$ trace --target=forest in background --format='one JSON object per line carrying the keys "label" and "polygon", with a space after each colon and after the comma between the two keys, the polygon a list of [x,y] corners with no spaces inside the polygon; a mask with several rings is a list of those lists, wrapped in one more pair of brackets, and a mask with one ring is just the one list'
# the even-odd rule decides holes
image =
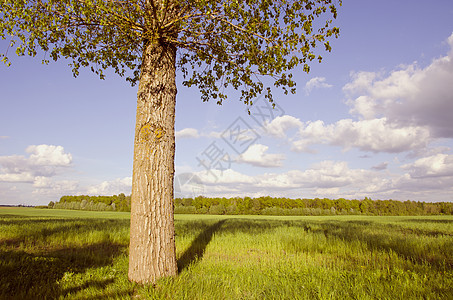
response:
{"label": "forest in background", "polygon": [[[373,200],[367,197],[362,200],[348,200],[343,198],[335,199],[322,198],[308,199],[294,199],[279,197],[271,197],[267,196],[254,198],[249,197],[217,198],[200,196],[193,198],[175,198],[175,214],[253,215],[296,215],[300,216],[309,215],[378,215],[387,216],[394,215],[398,216],[411,215],[453,215],[453,202],[425,202],[389,200]],[[103,211],[130,211],[131,198],[122,193],[114,196],[89,196],[85,195],[71,196],[62,196],[58,202],[51,201],[46,208]]]}
{"label": "forest in background", "polygon": [[68,196],[62,196],[59,201],[55,202],[51,201],[48,205],[47,208],[64,209],[84,210],[95,211],[130,211],[131,196],[126,196],[123,192],[118,195],[108,196],[90,196],[86,195]]}

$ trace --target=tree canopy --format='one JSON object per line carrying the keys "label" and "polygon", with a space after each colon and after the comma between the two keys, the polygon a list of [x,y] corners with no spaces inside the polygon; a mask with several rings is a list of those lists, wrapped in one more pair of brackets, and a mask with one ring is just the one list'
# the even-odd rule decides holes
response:
{"label": "tree canopy", "polygon": [[318,0],[314,1],[300,0],[178,0],[47,0],[1,0],[0,5],[0,37],[9,41],[9,47],[0,56],[5,63],[9,65],[8,52],[13,48],[18,55],[36,56],[39,52],[44,63],[62,58],[69,59],[74,76],[78,76],[80,67],[88,67],[103,79],[107,68],[112,68],[119,76],[124,76],[133,86],[139,79],[144,44],[158,42],[175,46],[178,50],[177,66],[182,72],[185,86],[197,86],[201,93],[203,102],[213,98],[219,105],[227,97],[226,88],[231,87],[241,90],[241,100],[252,105],[252,99],[262,93],[272,102],[271,88],[263,85],[262,76],[271,76],[274,80],[274,85],[283,89],[285,93],[295,92],[295,84],[290,71],[299,66],[309,73],[311,60],[322,61],[322,55],[315,52],[319,45],[327,51],[332,50],[328,39],[339,36],[339,29],[331,24],[337,16],[337,6],[341,5],[341,0]]}
{"label": "tree canopy", "polygon": [[62,58],[69,59],[74,76],[78,76],[80,67],[90,67],[101,79],[105,77],[104,71],[110,68],[134,85],[139,81],[134,147],[131,205],[131,225],[129,265],[129,279],[141,283],[155,282],[158,278],[176,275],[177,271],[173,215],[174,211],[173,187],[175,142],[176,66],[183,73],[185,86],[198,86],[203,102],[213,98],[220,105],[227,96],[227,87],[241,90],[241,100],[246,104],[252,104],[252,100],[261,93],[273,103],[271,89],[261,81],[263,77],[272,77],[275,86],[283,89],[285,93],[296,91],[291,71],[299,65],[308,73],[313,60],[321,61],[323,57],[315,52],[320,44],[330,52],[329,38],[339,36],[339,29],[332,26],[332,20],[338,15],[334,2],[341,6],[341,0],[244,0],[46,0],[1,0],[0,5],[0,37],[10,39],[8,48],[1,58],[8,65],[8,52],[12,47],[17,54],[35,56],[42,53],[44,63]]}

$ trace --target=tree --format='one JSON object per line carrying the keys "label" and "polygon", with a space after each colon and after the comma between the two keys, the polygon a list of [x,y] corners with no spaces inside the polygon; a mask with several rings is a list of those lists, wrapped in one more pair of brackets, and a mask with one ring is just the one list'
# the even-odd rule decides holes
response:
{"label": "tree", "polygon": [[[177,271],[175,252],[173,214],[173,186],[175,142],[174,133],[176,87],[175,76],[177,68],[184,76],[183,86],[198,86],[203,102],[213,98],[219,105],[226,99],[228,86],[242,91],[240,100],[249,105],[253,104],[253,99],[262,93],[273,104],[272,91],[262,81],[263,75],[272,78],[275,87],[294,93],[296,84],[290,71],[300,65],[306,73],[310,71],[310,62],[323,59],[315,50],[320,45],[330,52],[329,38],[339,36],[339,30],[331,24],[337,13],[336,6],[341,5],[341,0],[242,0],[42,0],[1,0],[0,5],[0,34],[3,39],[10,38],[10,46],[16,49],[16,54],[34,56],[39,52],[45,52],[44,63],[62,58],[69,59],[74,76],[78,75],[80,67],[87,67],[104,79],[104,70],[110,68],[133,84],[138,85],[133,171],[129,279],[141,283],[155,282],[159,277],[175,275]],[[1,58],[8,65],[8,48]]]}

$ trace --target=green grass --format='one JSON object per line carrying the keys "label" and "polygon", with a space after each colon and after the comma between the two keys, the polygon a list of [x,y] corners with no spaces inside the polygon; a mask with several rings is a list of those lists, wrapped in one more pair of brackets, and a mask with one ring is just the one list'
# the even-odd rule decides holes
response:
{"label": "green grass", "polygon": [[140,286],[127,281],[129,225],[128,213],[43,210],[24,208],[0,208],[0,299],[130,299],[385,299],[453,299],[453,216],[410,217],[378,217],[356,216],[306,217],[177,215],[175,219],[179,276],[163,279],[153,286]]}
{"label": "green grass", "polygon": [[41,217],[64,218],[90,218],[113,219],[130,219],[130,212],[121,212],[99,211],[82,211],[74,210],[52,209],[40,209],[24,207],[0,207],[0,216],[5,217],[9,215],[31,217]]}

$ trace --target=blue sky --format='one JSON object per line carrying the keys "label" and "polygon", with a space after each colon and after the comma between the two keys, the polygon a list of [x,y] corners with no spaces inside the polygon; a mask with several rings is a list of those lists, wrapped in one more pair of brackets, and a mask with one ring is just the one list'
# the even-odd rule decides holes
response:
{"label": "blue sky", "polygon": [[[453,201],[453,26],[453,2],[449,0],[423,1],[352,0],[343,2],[336,25],[342,30],[340,38],[332,42],[333,52],[325,53],[323,64],[313,63],[309,76],[300,70],[294,72],[298,90],[296,94],[287,96],[275,89],[274,97],[279,107],[270,114],[263,99],[257,99],[250,117],[234,92],[230,92],[228,100],[221,106],[212,103],[202,103],[197,89],[183,87],[179,76],[176,118],[177,141],[176,154],[177,196],[189,196],[200,193],[209,196],[249,196],[320,197],[358,199],[364,198],[433,201]],[[33,58],[11,56],[12,67],[0,66],[0,204],[46,204],[68,194],[112,195],[122,192],[129,194],[131,189],[133,138],[135,122],[136,87],[130,87],[125,80],[111,73],[103,82],[86,69],[75,79],[65,61],[42,65],[40,56]],[[6,51],[6,41],[0,41],[0,51]]]}

